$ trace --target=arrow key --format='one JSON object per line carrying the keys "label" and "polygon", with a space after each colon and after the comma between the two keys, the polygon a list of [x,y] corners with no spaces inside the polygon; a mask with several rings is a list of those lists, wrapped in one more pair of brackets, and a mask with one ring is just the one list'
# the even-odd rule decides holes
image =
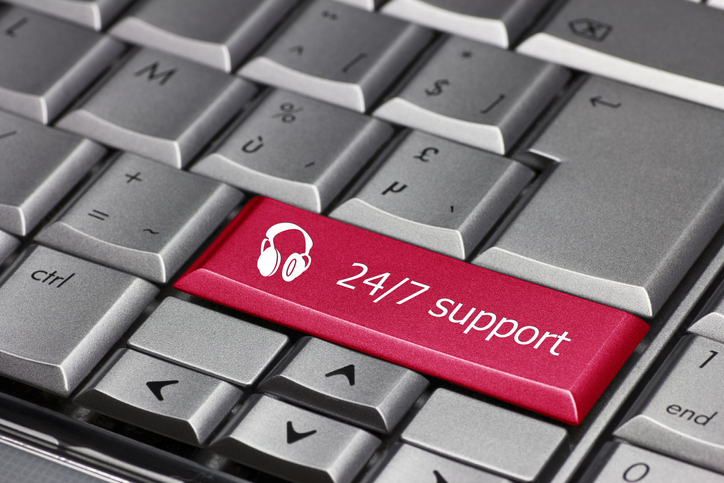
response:
{"label": "arrow key", "polygon": [[428,452],[406,444],[396,444],[392,448],[387,459],[373,483],[394,483],[402,481],[412,481],[424,483],[509,483],[510,480],[468,466]]}
{"label": "arrow key", "polygon": [[125,348],[117,352],[99,374],[95,375],[84,389],[75,399],[76,403],[112,417],[193,445],[201,445],[241,397],[241,390],[225,382]]}
{"label": "arrow key", "polygon": [[298,483],[311,482],[318,483],[349,483],[374,453],[380,441],[365,431],[268,397],[256,394],[252,396],[212,444],[213,450],[238,462]]}
{"label": "arrow key", "polygon": [[414,403],[428,384],[425,378],[414,371],[311,337],[305,337],[299,341],[291,353],[259,386],[260,391],[271,393],[296,403],[376,431],[389,433]]}

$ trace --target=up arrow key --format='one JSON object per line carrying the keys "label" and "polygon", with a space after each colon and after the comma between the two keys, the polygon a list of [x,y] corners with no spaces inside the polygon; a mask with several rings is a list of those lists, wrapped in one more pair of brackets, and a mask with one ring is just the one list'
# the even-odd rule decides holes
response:
{"label": "up arrow key", "polygon": [[328,378],[335,376],[342,375],[346,377],[348,381],[350,386],[355,386],[355,367],[352,363],[346,366],[336,370],[330,372],[324,375]]}
{"label": "up arrow key", "polygon": [[147,386],[159,401],[163,401],[164,398],[161,392],[162,389],[167,386],[172,385],[178,384],[180,382],[177,380],[168,380],[164,381],[152,381],[146,383]]}

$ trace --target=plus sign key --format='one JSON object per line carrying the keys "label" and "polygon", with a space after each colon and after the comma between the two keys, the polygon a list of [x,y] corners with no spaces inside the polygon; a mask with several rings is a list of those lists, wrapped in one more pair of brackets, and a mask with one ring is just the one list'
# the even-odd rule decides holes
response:
{"label": "plus sign key", "polygon": [[233,188],[129,154],[124,154],[117,159],[94,185],[66,212],[41,232],[37,238],[41,242],[92,260],[130,272],[152,281],[166,283],[193,252],[242,198],[242,194]]}
{"label": "plus sign key", "polygon": [[436,377],[439,377],[571,424],[580,423],[648,330],[648,324],[628,313],[491,271],[266,198],[252,199],[214,242],[174,285],[178,289]]}

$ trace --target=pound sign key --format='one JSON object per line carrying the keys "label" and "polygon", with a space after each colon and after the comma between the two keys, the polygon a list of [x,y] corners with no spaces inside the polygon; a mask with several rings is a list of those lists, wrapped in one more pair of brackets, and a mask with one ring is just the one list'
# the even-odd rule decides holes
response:
{"label": "pound sign key", "polygon": [[451,83],[447,79],[443,79],[434,81],[434,89],[425,89],[426,96],[438,96],[443,93],[443,86],[447,86]]}
{"label": "pound sign key", "polygon": [[439,150],[437,148],[433,147],[428,147],[424,149],[423,149],[421,153],[418,155],[413,157],[414,159],[418,159],[421,161],[425,162],[429,162],[430,161],[427,157],[428,153],[431,153],[435,155],[439,154]]}

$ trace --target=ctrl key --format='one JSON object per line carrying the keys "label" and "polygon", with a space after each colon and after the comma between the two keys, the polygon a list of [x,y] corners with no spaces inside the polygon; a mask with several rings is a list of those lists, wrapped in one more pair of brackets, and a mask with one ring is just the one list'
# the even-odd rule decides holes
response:
{"label": "ctrl key", "polygon": [[158,292],[155,286],[139,278],[58,252],[48,248],[38,246],[30,249],[17,264],[0,289],[0,374],[46,391],[66,397],[74,390],[131,324]]}

